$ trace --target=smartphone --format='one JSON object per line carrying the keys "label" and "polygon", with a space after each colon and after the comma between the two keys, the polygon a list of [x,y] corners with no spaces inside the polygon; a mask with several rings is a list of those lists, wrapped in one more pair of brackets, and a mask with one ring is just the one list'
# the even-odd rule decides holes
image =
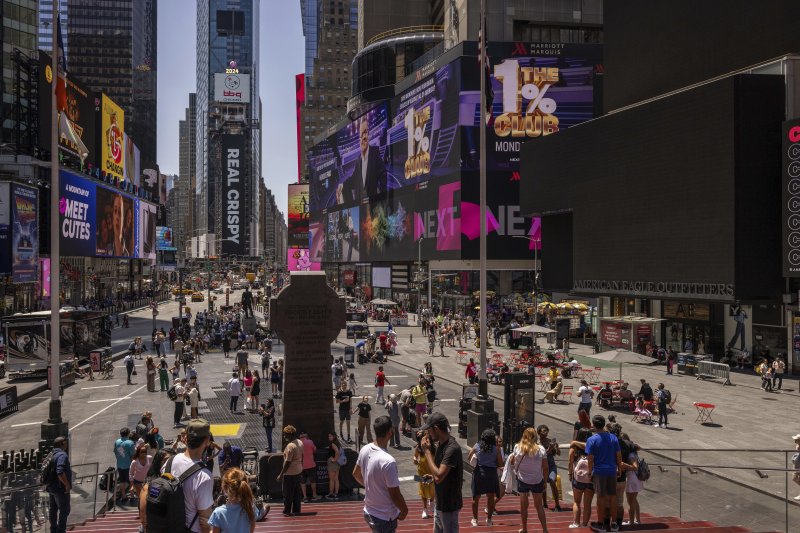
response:
{"label": "smartphone", "polygon": [[414,481],[426,484],[432,483],[434,481],[433,480],[432,476],[424,476],[414,475],[413,478]]}

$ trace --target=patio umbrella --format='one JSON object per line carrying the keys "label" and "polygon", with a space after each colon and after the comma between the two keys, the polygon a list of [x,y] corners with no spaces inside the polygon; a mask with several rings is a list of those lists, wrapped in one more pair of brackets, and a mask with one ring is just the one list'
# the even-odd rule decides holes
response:
{"label": "patio umbrella", "polygon": [[587,311],[589,308],[586,304],[582,303],[575,303],[574,305],[573,303],[573,308],[580,311]]}
{"label": "patio umbrella", "polygon": [[556,333],[556,331],[541,326],[535,325],[528,325],[523,327],[514,328],[510,331],[514,331],[526,333],[534,333],[549,334]]}
{"label": "patio umbrella", "polygon": [[551,302],[543,302],[537,305],[537,307],[544,310],[553,309],[557,308],[556,304],[554,304]]}
{"label": "patio umbrella", "polygon": [[375,305],[381,305],[388,306],[397,305],[397,303],[390,300],[382,299],[374,299],[369,302],[369,303]]}
{"label": "patio umbrella", "polygon": [[653,358],[628,350],[618,349],[608,351],[590,355],[585,357],[611,362],[619,363],[620,380],[622,377],[622,364],[635,364],[650,365],[657,361]]}

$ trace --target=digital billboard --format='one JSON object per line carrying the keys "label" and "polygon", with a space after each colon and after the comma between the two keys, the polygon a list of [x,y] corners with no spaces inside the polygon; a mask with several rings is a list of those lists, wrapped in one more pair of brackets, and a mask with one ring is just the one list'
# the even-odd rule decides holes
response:
{"label": "digital billboard", "polygon": [[218,102],[227,103],[242,103],[240,104],[250,103],[250,75],[246,74],[236,74],[214,73],[214,100]]}
{"label": "digital billboard", "polygon": [[138,257],[152,260],[156,260],[157,239],[156,241],[157,209],[155,205],[145,202],[139,201],[139,234],[138,238],[139,248],[139,252]]}
{"label": "digital billboard", "polygon": [[102,93],[101,102],[101,131],[102,135],[101,150],[101,170],[115,177],[120,180],[124,179],[125,169],[124,124],[124,111],[110,98]]}
{"label": "digital billboard", "polygon": [[0,272],[5,273],[11,273],[12,269],[11,264],[11,255],[10,251],[11,247],[11,182],[0,182]]}
{"label": "digital billboard", "polygon": [[111,257],[135,257],[136,235],[135,212],[133,199],[119,192],[100,186],[96,186],[96,198],[95,255]]}
{"label": "digital billboard", "polygon": [[38,260],[38,189],[13,183],[11,187],[11,211],[13,227],[12,234],[12,276],[14,283],[37,282]]}
{"label": "digital billboard", "polygon": [[50,298],[50,284],[51,262],[50,258],[40,258],[40,272],[41,294],[42,298]]}
{"label": "digital billboard", "polygon": [[288,247],[308,248],[309,244],[309,188],[308,184],[290,184],[288,187]]}
{"label": "digital billboard", "polygon": [[295,271],[317,271],[321,270],[321,264],[318,262],[311,261],[309,254],[309,250],[305,248],[288,249],[287,267],[290,272]]}
{"label": "digital billboard", "polygon": [[94,256],[96,251],[95,244],[96,202],[96,186],[94,182],[67,171],[61,170],[60,175],[60,193],[59,198],[60,226],[60,245],[62,250],[69,250],[70,255],[88,257]]}
{"label": "digital billboard", "polygon": [[326,253],[325,261],[348,262],[360,261],[359,249],[360,244],[359,234],[361,229],[359,222],[359,206],[355,206],[336,211],[328,212],[326,236],[327,240],[325,249]]}
{"label": "digital billboard", "polygon": [[800,118],[783,122],[782,131],[782,207],[783,259],[782,264],[784,277],[800,277]]}
{"label": "digital billboard", "polygon": [[124,176],[125,181],[129,182],[138,187],[140,186],[140,177],[141,173],[140,162],[140,151],[131,138],[127,133],[124,133],[124,144],[125,148],[124,163]]}
{"label": "digital billboard", "polygon": [[156,226],[156,249],[160,251],[175,251],[178,249],[174,246],[172,229],[165,226]]}
{"label": "digital billboard", "polygon": [[[94,165],[98,162],[96,128],[96,110],[99,106],[99,98],[75,78],[67,76],[66,81],[66,105],[64,110],[59,113],[59,146],[62,153],[70,154],[80,159],[87,164]],[[49,153],[52,119],[51,102],[53,75],[51,65],[51,56],[39,50],[39,146]]]}
{"label": "digital billboard", "polygon": [[142,171],[141,186],[144,190],[150,194],[153,201],[158,201],[160,195],[159,188],[159,173],[157,169],[147,168]]}
{"label": "digital billboard", "polygon": [[243,134],[227,134],[222,136],[222,162],[221,174],[217,178],[222,183],[223,200],[222,243],[221,250],[223,255],[242,255],[247,253],[246,229],[248,222],[248,202],[244,195],[248,164],[246,160],[244,147],[246,140]]}

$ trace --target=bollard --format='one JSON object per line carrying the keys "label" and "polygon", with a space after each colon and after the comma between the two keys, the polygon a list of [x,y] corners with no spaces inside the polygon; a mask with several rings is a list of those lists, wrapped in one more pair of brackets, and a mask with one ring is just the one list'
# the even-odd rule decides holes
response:
{"label": "bollard", "polygon": [[410,344],[413,344],[413,333],[411,333],[410,336]]}

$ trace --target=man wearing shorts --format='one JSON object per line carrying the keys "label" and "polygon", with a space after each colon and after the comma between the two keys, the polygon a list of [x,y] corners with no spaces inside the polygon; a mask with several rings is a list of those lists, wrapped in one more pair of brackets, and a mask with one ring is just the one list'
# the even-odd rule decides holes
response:
{"label": "man wearing shorts", "polygon": [[[350,426],[351,414],[351,401],[353,394],[352,390],[349,390],[347,382],[346,380],[340,383],[339,391],[336,394],[336,402],[339,407],[339,434],[342,440],[348,443],[352,443]],[[347,429],[347,438],[345,439],[343,432],[343,425],[346,423]]]}
{"label": "man wearing shorts", "polygon": [[420,375],[418,383],[411,389],[411,393],[416,403],[415,410],[417,426],[422,426],[422,416],[426,413],[427,393],[426,381],[423,375]]}
{"label": "man wearing shorts", "polygon": [[130,430],[126,427],[120,428],[120,438],[115,441],[114,446],[114,452],[116,460],[117,474],[117,482],[120,489],[120,493],[119,497],[124,500],[129,496],[128,492],[129,488],[132,490],[130,483],[129,471],[135,452],[135,443],[130,438]]}
{"label": "man wearing shorts", "polygon": [[[316,446],[308,436],[306,431],[301,430],[299,433],[301,442],[303,445],[303,471],[301,475],[301,479],[304,501],[307,503],[318,499],[316,487],[317,486],[316,465],[315,458]],[[311,498],[307,495],[307,489],[310,484],[312,494]]]}
{"label": "man wearing shorts", "polygon": [[616,436],[607,432],[605,428],[606,421],[602,415],[595,415],[592,419],[592,425],[596,433],[587,440],[586,449],[595,492],[597,496],[597,511],[598,521],[590,524],[591,529],[598,532],[605,531],[619,531],[618,516],[609,516],[609,509],[611,514],[617,515],[616,479],[622,470],[622,460],[620,444]]}
{"label": "man wearing shorts", "polygon": [[579,412],[582,410],[589,414],[591,409],[593,397],[594,397],[594,391],[589,387],[588,383],[585,379],[581,381],[581,387],[579,388],[577,393],[580,400],[578,411]]}

